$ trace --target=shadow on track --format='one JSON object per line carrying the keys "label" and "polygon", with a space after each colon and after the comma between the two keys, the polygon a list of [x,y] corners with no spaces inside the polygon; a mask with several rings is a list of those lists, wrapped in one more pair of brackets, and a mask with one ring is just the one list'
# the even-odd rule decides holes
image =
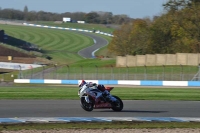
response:
{"label": "shadow on track", "polygon": [[[135,113],[165,113],[169,111],[146,111],[132,110],[123,110],[119,112]],[[100,110],[102,111],[98,111],[101,112],[116,112],[112,110]]]}

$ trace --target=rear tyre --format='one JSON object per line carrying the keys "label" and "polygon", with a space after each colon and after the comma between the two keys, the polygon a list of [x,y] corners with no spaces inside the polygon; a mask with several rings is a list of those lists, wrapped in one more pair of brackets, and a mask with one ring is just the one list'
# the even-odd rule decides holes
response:
{"label": "rear tyre", "polygon": [[116,96],[112,96],[117,99],[116,100],[116,101],[110,104],[112,104],[112,110],[115,111],[119,112],[120,111],[123,109],[123,104],[122,100],[118,97]]}
{"label": "rear tyre", "polygon": [[85,99],[85,97],[81,97],[80,101],[81,99],[80,103],[81,107],[86,111],[92,111],[94,107],[94,105],[93,98],[92,100],[89,96],[90,103],[87,103]]}

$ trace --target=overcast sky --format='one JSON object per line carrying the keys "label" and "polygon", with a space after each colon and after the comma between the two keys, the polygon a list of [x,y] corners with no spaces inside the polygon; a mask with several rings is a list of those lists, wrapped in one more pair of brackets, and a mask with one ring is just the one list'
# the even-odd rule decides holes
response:
{"label": "overcast sky", "polygon": [[29,11],[42,11],[58,13],[71,12],[81,12],[88,13],[92,11],[97,11],[112,12],[114,16],[115,15],[118,15],[125,14],[132,18],[137,18],[152,17],[158,15],[159,15],[164,12],[162,5],[164,3],[169,0],[0,0],[0,5],[1,9],[9,8],[18,9],[23,11],[24,7],[27,6]]}

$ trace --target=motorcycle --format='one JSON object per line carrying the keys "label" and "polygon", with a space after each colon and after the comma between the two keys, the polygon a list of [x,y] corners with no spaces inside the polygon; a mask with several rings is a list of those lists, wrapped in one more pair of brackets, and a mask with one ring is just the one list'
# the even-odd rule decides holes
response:
{"label": "motorcycle", "polygon": [[[80,104],[82,108],[86,111],[92,111],[94,109],[112,109],[114,111],[118,111],[118,112],[122,110],[123,108],[123,104],[122,100],[118,97],[113,95],[109,95],[109,97],[102,95],[102,91],[101,91],[98,89],[97,89],[90,87],[89,87],[84,86],[79,88],[78,94],[80,98]],[[114,89],[114,87],[105,87],[105,91],[106,89],[110,94],[110,91]],[[114,98],[114,102],[113,100]],[[97,97],[99,98],[96,98]]]}

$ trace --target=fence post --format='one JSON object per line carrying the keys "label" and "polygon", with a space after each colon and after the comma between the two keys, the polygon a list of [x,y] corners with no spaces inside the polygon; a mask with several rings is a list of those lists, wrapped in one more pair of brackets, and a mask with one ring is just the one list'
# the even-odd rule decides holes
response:
{"label": "fence post", "polygon": [[54,64],[55,69],[54,67],[55,70],[54,73],[54,79],[56,79],[57,69],[57,64]]}
{"label": "fence post", "polygon": [[31,68],[31,79],[33,79],[33,68]]}
{"label": "fence post", "polygon": [[67,65],[67,79],[69,79],[69,65]]}
{"label": "fence post", "polygon": [[180,64],[181,69],[180,74],[181,81],[183,81],[183,66]]}
{"label": "fence post", "polygon": [[21,70],[21,66],[19,64],[19,78],[20,80],[22,76],[20,75],[22,75]]}
{"label": "fence post", "polygon": [[198,68],[197,77],[195,77],[196,79],[194,80],[199,81],[200,81],[200,64],[198,64]]}
{"label": "fence post", "polygon": [[144,77],[145,81],[146,79],[147,69],[145,64],[144,66],[145,68]]}
{"label": "fence post", "polygon": [[96,80],[98,80],[98,67],[99,66],[95,65],[96,69]]}
{"label": "fence post", "polygon": [[197,81],[200,81],[200,63],[198,66],[198,76],[197,74],[198,78],[197,76]]}
{"label": "fence post", "polygon": [[42,65],[43,70],[42,74],[43,80],[44,78],[44,65]]}
{"label": "fence post", "polygon": [[[138,73],[138,69],[136,65],[135,69],[134,80],[136,80],[138,76],[137,77]],[[137,75],[136,76],[136,74],[137,74]]]}
{"label": "fence post", "polygon": [[128,81],[129,79],[129,67],[127,65],[126,67],[127,79]]}
{"label": "fence post", "polygon": [[113,66],[111,64],[111,77],[112,79],[110,80],[114,79],[113,74]]}
{"label": "fence post", "polygon": [[163,65],[163,80],[165,80],[165,65]]}
{"label": "fence post", "polygon": [[81,64],[80,68],[81,66],[81,79],[83,79],[83,66]]}

